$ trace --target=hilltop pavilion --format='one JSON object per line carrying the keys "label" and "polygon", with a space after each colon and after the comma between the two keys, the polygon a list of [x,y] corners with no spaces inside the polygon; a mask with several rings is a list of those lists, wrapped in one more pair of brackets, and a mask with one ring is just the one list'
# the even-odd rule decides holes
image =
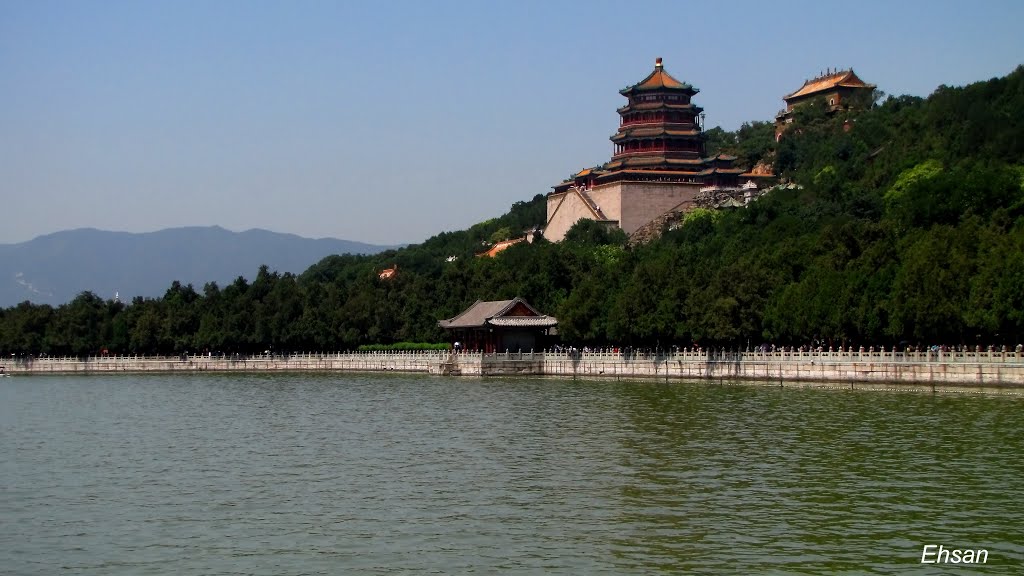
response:
{"label": "hilltop pavilion", "polygon": [[847,70],[828,70],[824,73],[810,80],[806,80],[801,88],[790,94],[783,97],[786,104],[786,109],[778,113],[775,124],[775,136],[778,141],[789,124],[793,122],[794,110],[801,105],[816,99],[822,99],[826,104],[828,113],[833,113],[851,108],[857,94],[871,94],[877,85],[869,84],[860,79],[851,68]]}

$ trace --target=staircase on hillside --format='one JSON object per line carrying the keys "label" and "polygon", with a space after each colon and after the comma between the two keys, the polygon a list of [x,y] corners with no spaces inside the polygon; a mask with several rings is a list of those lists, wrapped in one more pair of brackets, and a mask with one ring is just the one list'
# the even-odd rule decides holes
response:
{"label": "staircase on hillside", "polygon": [[597,215],[599,220],[608,220],[607,216],[603,212],[600,207],[590,196],[587,190],[583,188],[577,187],[576,191],[579,195],[593,211]]}

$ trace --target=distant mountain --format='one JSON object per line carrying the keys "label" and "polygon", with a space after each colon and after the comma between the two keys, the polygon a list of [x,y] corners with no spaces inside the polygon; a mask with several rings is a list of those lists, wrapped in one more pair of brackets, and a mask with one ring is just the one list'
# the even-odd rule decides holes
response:
{"label": "distant mountain", "polygon": [[372,254],[393,248],[330,238],[314,239],[257,229],[235,232],[215,226],[175,228],[148,233],[111,232],[92,229],[79,229],[48,234],[20,244],[0,244],[0,307],[9,307],[24,301],[57,305],[69,301],[83,291],[90,291],[107,300],[117,295],[125,302],[136,296],[161,297],[175,280],[194,286],[198,292],[206,282],[215,281],[222,287],[242,275],[251,281],[262,264],[279,272],[300,273],[326,256],[337,254]]}

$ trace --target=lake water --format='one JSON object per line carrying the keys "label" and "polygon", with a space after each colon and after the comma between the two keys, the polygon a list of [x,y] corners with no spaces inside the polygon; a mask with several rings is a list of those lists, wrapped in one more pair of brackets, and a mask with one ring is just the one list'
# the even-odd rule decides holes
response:
{"label": "lake water", "polygon": [[964,568],[919,565],[924,544],[989,550],[988,565],[972,568],[988,575],[1024,572],[1024,397],[704,385],[334,374],[202,375],[19,377],[0,379],[0,574],[176,575],[425,574],[879,573],[967,573]]}

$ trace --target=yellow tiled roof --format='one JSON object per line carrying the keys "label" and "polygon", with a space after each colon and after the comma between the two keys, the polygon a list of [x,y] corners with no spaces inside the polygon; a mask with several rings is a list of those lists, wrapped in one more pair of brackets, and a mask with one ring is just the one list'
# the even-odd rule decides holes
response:
{"label": "yellow tiled roof", "polygon": [[[628,156],[615,159],[606,165],[610,170],[614,170],[623,166],[631,166],[654,165],[664,163],[670,165],[680,165],[701,166],[705,163],[702,159],[668,158],[662,155],[654,156]],[[606,176],[603,173],[601,177]]]}
{"label": "yellow tiled roof", "polygon": [[671,103],[660,101],[656,101],[652,102],[638,102],[625,105],[617,109],[619,113],[625,112],[627,110],[640,110],[669,109],[676,110],[696,109],[700,108],[691,103],[687,104]]}
{"label": "yellow tiled roof", "polygon": [[674,88],[683,88],[687,86],[673,77],[660,66],[645,79],[635,86],[636,89]]}
{"label": "yellow tiled roof", "polygon": [[821,76],[811,80],[805,81],[804,85],[797,91],[784,97],[784,100],[789,100],[806,96],[838,87],[863,88],[874,88],[875,86],[864,82],[850,69]]}
{"label": "yellow tiled roof", "polygon": [[642,91],[660,89],[674,89],[695,90],[691,85],[680,81],[671,76],[663,67],[661,58],[657,58],[655,68],[655,70],[640,82],[619,92],[624,94],[634,90],[640,90]]}
{"label": "yellow tiled roof", "polygon": [[497,254],[514,245],[524,241],[526,238],[525,236],[519,238],[502,241],[495,243],[489,250],[475,255],[478,257],[495,257]]}
{"label": "yellow tiled roof", "polygon": [[663,126],[644,126],[633,128],[634,127],[625,128],[611,137],[612,140],[617,140],[629,137],[648,137],[668,135],[669,136],[695,136],[701,133],[695,129],[686,129],[682,130],[667,128]]}

